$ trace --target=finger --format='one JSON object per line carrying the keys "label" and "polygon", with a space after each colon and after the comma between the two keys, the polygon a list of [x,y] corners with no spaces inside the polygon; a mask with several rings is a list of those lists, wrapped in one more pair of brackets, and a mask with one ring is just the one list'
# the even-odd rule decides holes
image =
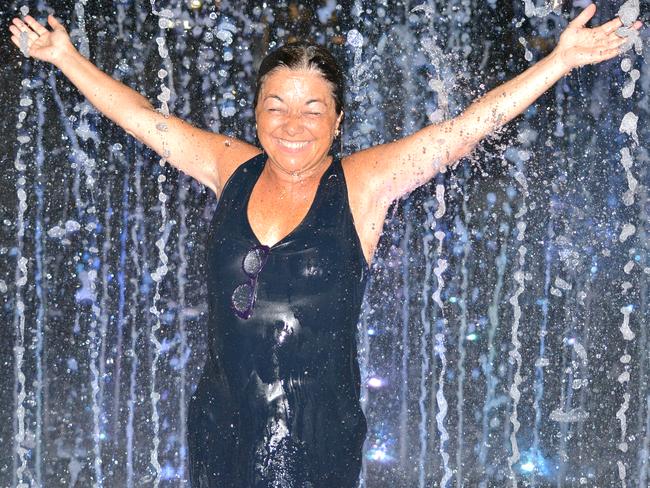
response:
{"label": "finger", "polygon": [[48,15],[48,24],[55,30],[66,32],[66,30],[64,26],[52,15]]}
{"label": "finger", "polygon": [[11,38],[11,41],[19,48],[21,48],[20,43],[19,37],[16,37],[14,34]]}
{"label": "finger", "polygon": [[[26,33],[28,38],[28,42],[30,45],[35,41],[30,36],[28,31],[20,30],[17,26],[13,25],[12,24],[9,28],[12,34],[20,40],[21,36],[25,33]],[[38,38],[35,34],[31,33],[33,34],[35,38]]]}
{"label": "finger", "polygon": [[599,27],[597,29],[603,32],[608,35],[614,32],[620,27],[623,25],[622,20],[618,17],[615,18],[603,24]]}
{"label": "finger", "polygon": [[21,36],[13,35],[12,34],[11,40],[21,51],[26,56],[30,54],[29,51],[29,44],[26,49],[20,37]]}
{"label": "finger", "polygon": [[38,35],[26,24],[19,19],[15,18],[14,17],[13,22],[14,26],[21,32],[23,32],[27,33],[28,37],[32,42],[38,39]]}
{"label": "finger", "polygon": [[596,53],[594,53],[594,58],[597,60],[591,62],[598,62],[613,58],[618,55],[622,53],[622,45],[612,46],[603,46],[598,49]]}
{"label": "finger", "polygon": [[621,52],[622,52],[620,47],[616,47],[614,48],[604,49],[599,52],[599,58],[594,62],[599,62],[607,60],[615,57],[621,54]]}
{"label": "finger", "polygon": [[615,33],[614,33],[607,37],[606,41],[608,44],[612,44],[619,45],[625,43],[623,42],[627,42],[628,38],[627,36],[621,36]]}
{"label": "finger", "polygon": [[641,21],[637,21],[629,27],[622,26],[613,33],[609,34],[608,39],[620,38],[627,39],[631,35],[635,33],[635,31],[639,31],[644,26]]}
{"label": "finger", "polygon": [[626,43],[630,41],[629,38],[625,37],[623,38],[619,38],[616,42],[608,44],[611,46],[615,47],[619,47]]}
{"label": "finger", "polygon": [[617,37],[619,38],[612,40],[605,44],[602,44],[596,48],[600,50],[613,48],[620,49],[620,47],[624,45],[629,40],[626,38]]}
{"label": "finger", "polygon": [[49,31],[31,16],[27,15],[29,16],[24,17],[24,20],[26,24],[40,36],[41,35],[45,34]]}
{"label": "finger", "polygon": [[592,3],[583,9],[581,13],[574,19],[570,23],[571,26],[576,27],[584,27],[591,18],[592,18],[596,11],[596,6]]}

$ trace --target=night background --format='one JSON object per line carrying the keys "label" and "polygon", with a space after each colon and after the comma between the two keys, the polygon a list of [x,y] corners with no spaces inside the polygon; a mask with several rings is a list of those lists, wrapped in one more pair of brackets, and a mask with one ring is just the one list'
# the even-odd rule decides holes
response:
{"label": "night background", "polygon": [[[473,99],[512,77],[550,52],[565,25],[587,4],[582,1],[521,0],[244,2],[187,0],[31,1],[0,4],[0,97],[5,106],[0,122],[0,365],[0,486],[189,486],[184,418],[206,356],[205,235],[216,201],[211,192],[168,165],[93,109],[55,67],[26,58],[9,40],[8,24],[22,9],[42,21],[52,10],[65,25],[75,45],[102,70],[146,95],[157,108],[168,102],[170,112],[198,126],[256,143],[252,105],[256,68],[269,49],[294,39],[307,39],[328,45],[347,73],[342,155],[409,134],[427,125],[459,114]],[[574,70],[514,121],[486,139],[467,158],[391,207],[375,257],[358,330],[363,404],[369,427],[360,486],[368,487],[513,486],[648,486],[650,453],[648,195],[650,69],[647,62],[648,28],[632,49],[611,61]],[[592,24],[600,24],[615,16],[623,2],[601,1]],[[638,17],[648,24],[650,7],[642,0]]]}

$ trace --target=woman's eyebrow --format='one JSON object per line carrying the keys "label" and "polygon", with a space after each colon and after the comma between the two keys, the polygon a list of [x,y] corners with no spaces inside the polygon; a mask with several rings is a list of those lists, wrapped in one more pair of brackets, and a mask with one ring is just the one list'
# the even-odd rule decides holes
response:
{"label": "woman's eyebrow", "polygon": [[[322,103],[323,105],[327,105],[325,101],[324,100],[319,98],[314,98],[316,99],[310,99],[305,102],[305,106],[306,105],[314,103]],[[276,99],[284,104],[284,100],[278,95],[274,94],[271,94],[264,97],[264,101],[268,100],[269,99]]]}

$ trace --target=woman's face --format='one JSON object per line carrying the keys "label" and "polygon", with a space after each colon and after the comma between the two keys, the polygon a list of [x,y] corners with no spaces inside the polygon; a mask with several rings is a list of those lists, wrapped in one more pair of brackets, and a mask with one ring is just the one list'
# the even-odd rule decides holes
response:
{"label": "woman's face", "polygon": [[281,68],[268,75],[261,88],[256,109],[257,132],[261,144],[271,160],[287,172],[298,172],[318,166],[328,154],[341,118],[336,113],[331,84],[317,72],[312,70],[297,70]]}

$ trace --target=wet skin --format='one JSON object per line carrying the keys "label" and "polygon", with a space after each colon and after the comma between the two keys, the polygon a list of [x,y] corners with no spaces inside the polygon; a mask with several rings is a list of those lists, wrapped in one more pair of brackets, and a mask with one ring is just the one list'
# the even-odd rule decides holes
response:
{"label": "wet skin", "polygon": [[271,246],[291,231],[304,217],[313,199],[318,182],[331,161],[329,151],[342,115],[336,115],[331,85],[318,73],[310,70],[291,70],[282,68],[272,72],[263,83],[256,111],[258,138],[269,159],[252,194],[248,209],[248,216],[252,227],[261,242]]}

